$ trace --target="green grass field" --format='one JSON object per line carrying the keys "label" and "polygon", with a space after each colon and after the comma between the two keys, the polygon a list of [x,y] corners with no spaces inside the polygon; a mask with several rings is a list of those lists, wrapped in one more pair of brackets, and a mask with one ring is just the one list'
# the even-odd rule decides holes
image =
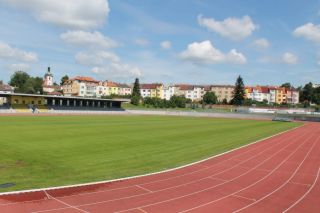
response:
{"label": "green grass field", "polygon": [[7,183],[15,183],[14,187],[0,189],[0,192],[27,189],[74,184],[118,178],[158,171],[179,166],[199,160],[243,145],[299,125],[298,123],[206,118],[150,116],[40,116],[33,117],[0,117],[0,184]]}

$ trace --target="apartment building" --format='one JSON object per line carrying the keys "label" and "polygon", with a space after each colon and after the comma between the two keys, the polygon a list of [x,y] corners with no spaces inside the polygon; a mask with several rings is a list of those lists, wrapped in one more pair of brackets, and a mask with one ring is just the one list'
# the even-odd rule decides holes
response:
{"label": "apartment building", "polygon": [[201,101],[205,92],[205,87],[203,86],[193,85],[183,84],[179,84],[174,86],[178,88],[175,93],[175,94],[179,96],[183,95],[184,97],[192,100],[193,101]]}
{"label": "apartment building", "polygon": [[299,91],[291,89],[289,89],[285,92],[288,93],[285,95],[287,95],[286,99],[288,104],[298,104],[299,102]]}
{"label": "apartment building", "polygon": [[214,92],[217,97],[217,98],[219,102],[223,102],[224,98],[227,102],[230,102],[232,100],[233,96],[233,92],[235,87],[232,85],[211,85],[210,87],[210,91]]}
{"label": "apartment building", "polygon": [[[3,84],[2,80],[1,82],[0,80],[0,94],[10,94],[14,93],[14,87],[8,86],[10,85]],[[7,103],[7,98],[3,97],[0,97],[0,106],[5,105],[3,104]]]}
{"label": "apartment building", "polygon": [[154,98],[152,97],[161,98],[163,97],[163,89],[164,85],[159,83],[153,83],[151,84],[141,84],[140,87],[140,92],[142,97],[144,98],[149,97]]}
{"label": "apartment building", "polygon": [[172,96],[177,94],[179,89],[178,87],[174,86],[164,86],[163,89],[163,94],[162,92],[163,96],[162,95],[161,99],[170,100]]}
{"label": "apartment building", "polygon": [[131,95],[132,93],[132,87],[126,84],[118,84],[118,95],[125,96]]}
{"label": "apartment building", "polygon": [[257,86],[253,87],[246,87],[246,98],[261,102],[265,100],[269,103],[275,103],[279,104],[286,103],[295,104],[299,103],[299,92],[293,89],[287,89],[283,87],[269,86]]}
{"label": "apartment building", "polygon": [[71,96],[90,97],[96,97],[97,86],[99,86],[99,81],[97,81],[90,77],[85,77],[77,76],[77,77],[70,79],[64,83],[63,87],[62,85],[63,92],[65,96]]}

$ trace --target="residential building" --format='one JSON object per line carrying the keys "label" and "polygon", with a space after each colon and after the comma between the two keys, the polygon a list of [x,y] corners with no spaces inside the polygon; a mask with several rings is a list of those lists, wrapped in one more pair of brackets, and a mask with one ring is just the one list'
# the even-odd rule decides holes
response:
{"label": "residential building", "polygon": [[104,87],[105,85],[107,92],[106,90],[106,94],[107,96],[114,95],[118,95],[119,93],[119,87],[117,83],[111,81],[108,81],[104,82]]}
{"label": "residential building", "polygon": [[132,87],[126,84],[120,84],[122,83],[118,84],[118,95],[123,96],[128,96],[132,94]]}
{"label": "residential building", "polygon": [[[3,84],[2,80],[1,82],[0,80],[0,94],[10,94],[14,93],[14,87],[8,86],[10,85]],[[0,97],[0,106],[1,106],[7,103],[7,98],[3,97]]]}
{"label": "residential building", "polygon": [[299,102],[299,91],[293,89],[290,89],[286,90],[286,99],[288,104],[298,104]]}
{"label": "residential building", "polygon": [[219,102],[223,102],[224,98],[228,103],[232,100],[233,96],[233,92],[235,87],[232,85],[211,85],[210,87],[210,91],[214,92],[217,97],[218,101]]}
{"label": "residential building", "polygon": [[276,103],[278,104],[287,103],[287,98],[286,100],[287,95],[286,88],[282,87],[277,87],[276,94]]}
{"label": "residential building", "polygon": [[248,99],[252,99],[252,100],[260,102],[267,101],[267,103],[270,103],[270,92],[269,87],[265,86],[257,86],[255,87],[246,87],[246,95]]}
{"label": "residential building", "polygon": [[99,81],[97,81],[90,77],[85,77],[77,76],[77,77],[70,79],[65,82],[63,86],[63,92],[65,96],[72,96],[91,97],[96,97],[97,86],[99,86]]}
{"label": "residential building", "polygon": [[163,96],[163,86],[165,85],[158,83],[154,83],[150,84],[141,84],[140,87],[140,91],[141,95],[144,99],[146,97],[150,97],[152,98],[154,97],[158,98],[162,98]]}
{"label": "residential building", "polygon": [[178,87],[171,85],[169,86],[164,86],[163,89],[163,94],[162,92],[163,96],[162,95],[161,99],[170,100],[173,95],[177,95],[176,94],[179,89]]}
{"label": "residential building", "polygon": [[179,84],[174,86],[180,88],[174,93],[180,96],[181,95],[186,96],[184,97],[190,99],[193,101],[201,101],[205,93],[204,86],[193,85],[183,84]]}

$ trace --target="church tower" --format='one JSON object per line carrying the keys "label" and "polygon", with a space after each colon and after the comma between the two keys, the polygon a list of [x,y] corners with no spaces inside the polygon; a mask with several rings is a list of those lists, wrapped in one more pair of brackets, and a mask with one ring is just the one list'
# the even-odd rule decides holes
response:
{"label": "church tower", "polygon": [[48,67],[48,70],[44,77],[44,86],[53,86],[53,76],[51,72],[50,71],[50,67]]}

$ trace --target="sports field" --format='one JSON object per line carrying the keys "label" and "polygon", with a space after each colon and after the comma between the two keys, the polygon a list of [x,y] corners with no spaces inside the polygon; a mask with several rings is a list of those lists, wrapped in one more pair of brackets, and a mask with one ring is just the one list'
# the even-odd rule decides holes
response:
{"label": "sports field", "polygon": [[91,182],[130,176],[158,171],[179,166],[217,154],[300,125],[296,123],[244,120],[183,117],[155,116],[29,116],[2,116],[0,120],[0,185],[6,183],[15,183],[13,187],[0,189],[0,192],[45,187]]}

